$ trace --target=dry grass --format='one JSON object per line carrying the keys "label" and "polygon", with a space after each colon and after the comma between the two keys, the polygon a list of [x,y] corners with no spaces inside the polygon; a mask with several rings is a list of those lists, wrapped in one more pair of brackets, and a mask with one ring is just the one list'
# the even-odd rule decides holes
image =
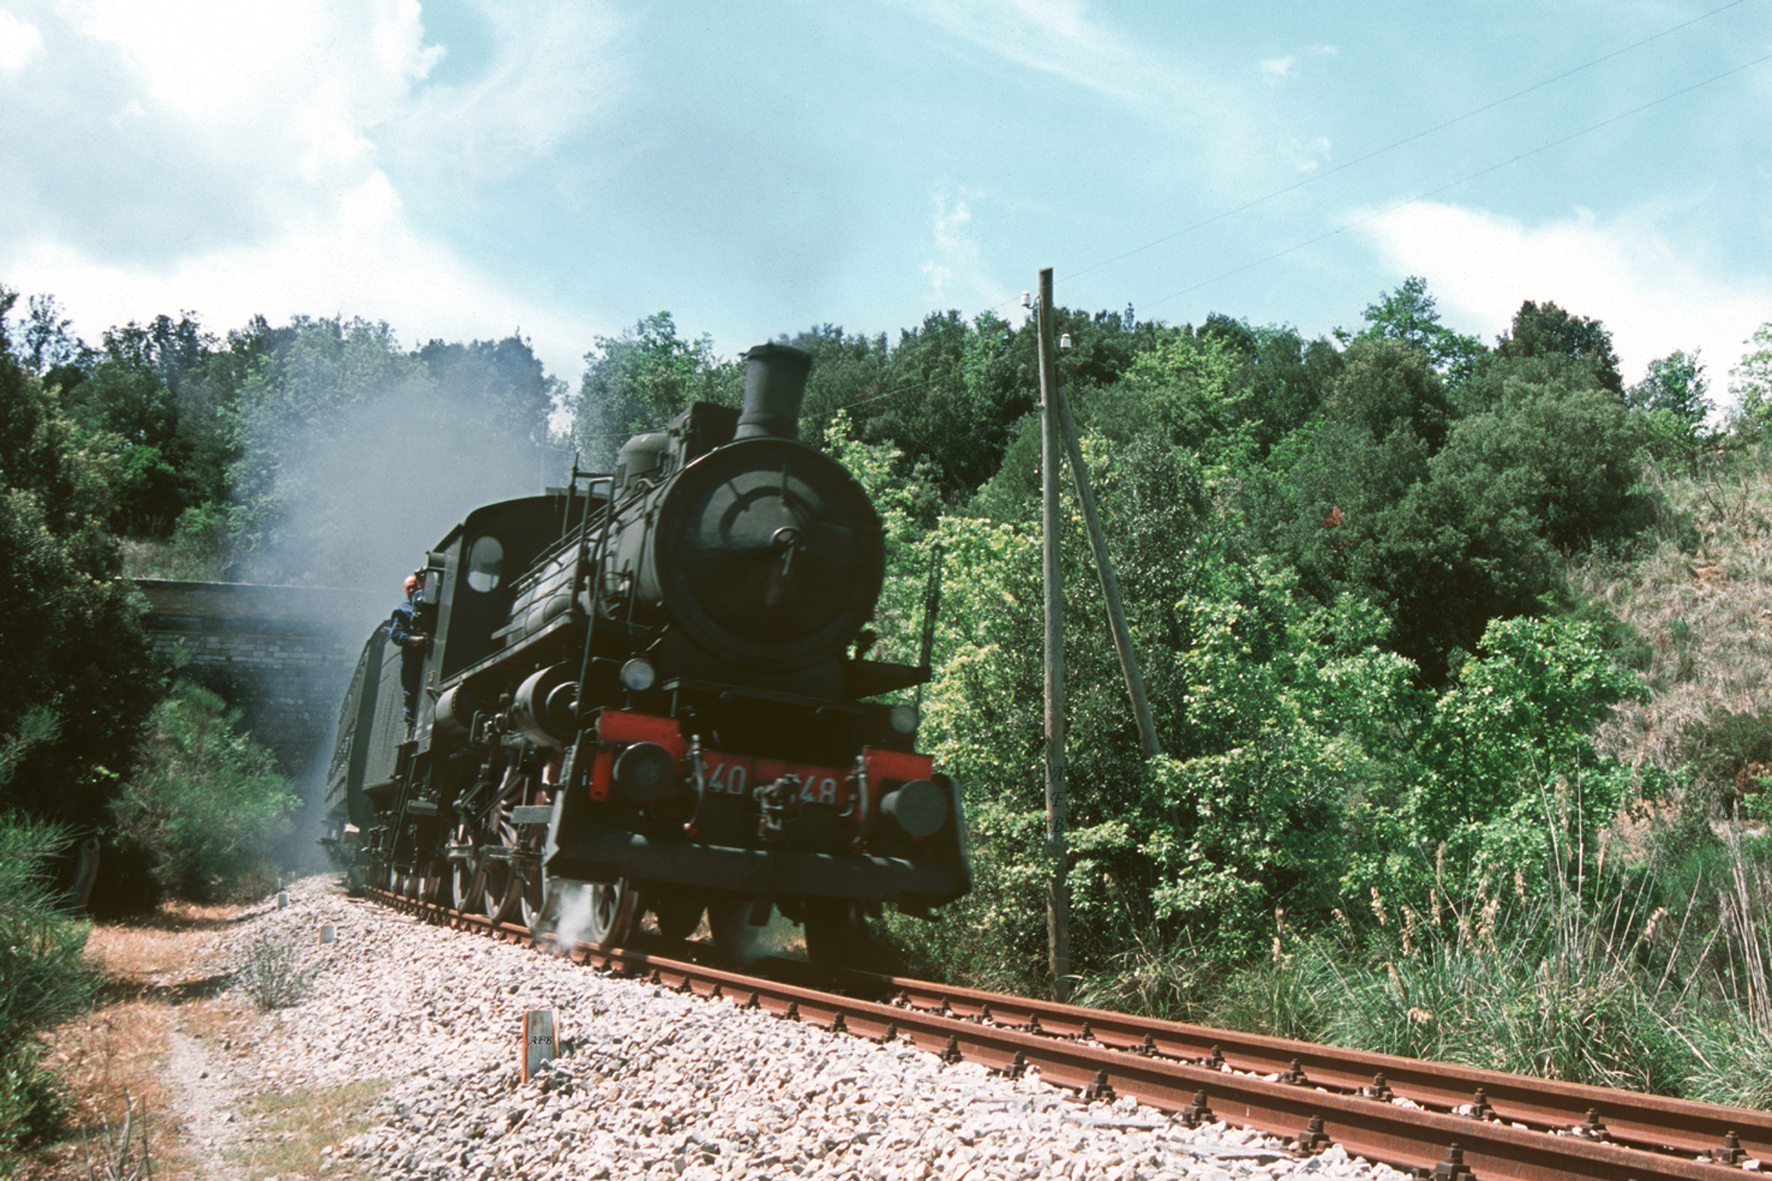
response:
{"label": "dry grass", "polygon": [[96,1157],[107,1126],[114,1129],[123,1124],[125,1094],[138,1111],[146,1109],[147,1143],[156,1175],[169,1181],[200,1176],[178,1132],[174,1086],[164,1075],[169,1035],[185,1003],[218,991],[223,978],[212,972],[201,949],[212,933],[232,921],[233,908],[168,907],[145,922],[94,926],[85,953],[105,977],[99,1004],[90,1014],[49,1031],[44,1037],[52,1048],[46,1063],[66,1091],[71,1127],[69,1135],[17,1162],[19,1178],[61,1179],[87,1176],[88,1144]]}
{"label": "dry grass", "polygon": [[1669,770],[1685,760],[1684,739],[1717,711],[1760,715],[1772,712],[1772,486],[1772,455],[1757,453],[1719,458],[1719,470],[1700,478],[1670,477],[1652,469],[1647,478],[1664,493],[1669,509],[1659,527],[1656,549],[1629,568],[1601,559],[1587,559],[1570,570],[1571,581],[1584,593],[1609,605],[1650,643],[1652,656],[1644,676],[1655,694],[1648,704],[1622,706],[1597,736],[1602,751],[1629,763],[1646,762]]}
{"label": "dry grass", "polygon": [[255,1073],[225,1056],[255,1051],[260,1037],[257,1013],[233,999],[217,997],[228,979],[212,937],[237,923],[239,908],[173,904],[145,921],[93,927],[86,954],[105,976],[99,1005],[88,1015],[44,1034],[51,1050],[46,1063],[66,1092],[71,1128],[64,1138],[10,1162],[0,1159],[0,1176],[10,1164],[20,1181],[68,1181],[88,1177],[89,1155],[98,1176],[106,1175],[102,1144],[107,1126],[113,1135],[123,1122],[126,1094],[138,1122],[144,1110],[154,1178],[170,1181],[301,1176],[352,1179],[362,1176],[351,1161],[333,1158],[322,1150],[365,1129],[374,1099],[386,1085],[378,1081],[306,1094],[237,1097],[236,1120],[242,1130],[223,1167],[207,1167],[180,1120],[181,1087],[168,1073],[173,1035],[195,1041],[213,1061],[228,1063],[228,1074],[247,1079]]}
{"label": "dry grass", "polygon": [[372,1177],[368,1163],[354,1160],[326,1151],[369,1128],[369,1112],[388,1084],[379,1078],[311,1093],[260,1095],[243,1106],[254,1127],[243,1138],[236,1155],[241,1175],[255,1178],[293,1176],[314,1177],[323,1173],[330,1181],[355,1181]]}

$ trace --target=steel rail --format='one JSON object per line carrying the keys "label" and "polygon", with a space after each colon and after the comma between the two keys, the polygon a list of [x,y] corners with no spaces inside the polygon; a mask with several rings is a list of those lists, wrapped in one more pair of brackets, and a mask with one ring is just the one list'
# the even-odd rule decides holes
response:
{"label": "steel rail", "polygon": [[[1682,1148],[1661,1151],[1575,1134],[1547,1134],[1544,1121],[1474,1118],[1368,1096],[1360,1078],[1374,1062],[1412,1065],[1422,1078],[1457,1068],[1189,1026],[893,978],[844,973],[851,995],[634,950],[567,946],[523,928],[376,890],[376,898],[422,919],[551,950],[577,962],[705,997],[723,997],[788,1018],[880,1041],[904,1038],[951,1061],[971,1061],[1010,1075],[1036,1069],[1044,1081],[1080,1090],[1087,1099],[1127,1093],[1192,1125],[1216,1120],[1286,1138],[1304,1155],[1337,1143],[1350,1154],[1450,1181],[1589,1179],[1600,1181],[1699,1181],[1738,1175],[1746,1151],[1717,1142],[1718,1159],[1700,1160]],[[1484,1072],[1469,1072],[1507,1085],[1498,1091],[1512,1108],[1525,1112],[1543,1081]],[[1733,1115],[1764,1119],[1764,1115],[1662,1099],[1690,1121],[1701,1111],[1734,1131]],[[1303,1076],[1268,1077],[1279,1053],[1297,1061]],[[1575,1087],[1613,1099],[1629,1093]],[[1646,1137],[1656,1143],[1681,1139],[1663,1132]],[[1449,1099],[1465,1079],[1438,1088]]]}
{"label": "steel rail", "polygon": [[1612,1088],[1570,1083],[1116,1013],[907,979],[848,972],[843,978],[849,986],[889,994],[920,1008],[948,1008],[964,1017],[986,1014],[997,1023],[1038,1028],[1059,1037],[1078,1037],[1086,1027],[1093,1039],[1111,1047],[1194,1061],[1220,1061],[1231,1069],[1263,1075],[1302,1075],[1311,1085],[1361,1096],[1373,1090],[1447,1112],[1474,1108],[1491,1118],[1540,1130],[1604,1138],[1650,1151],[1700,1157],[1714,1150],[1739,1148],[1745,1156],[1772,1160],[1772,1112],[1720,1106]]}

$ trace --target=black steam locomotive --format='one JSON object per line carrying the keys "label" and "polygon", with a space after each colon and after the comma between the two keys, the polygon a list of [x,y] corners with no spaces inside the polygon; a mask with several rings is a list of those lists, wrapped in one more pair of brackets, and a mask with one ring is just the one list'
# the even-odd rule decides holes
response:
{"label": "black steam locomotive", "polygon": [[622,449],[614,476],[574,475],[566,490],[479,507],[427,554],[415,624],[427,634],[414,725],[403,721],[402,651],[381,627],[367,641],[342,710],[326,796],[337,834],[375,885],[546,929],[567,897],[588,898],[590,912],[573,933],[604,946],[626,941],[648,911],[665,937],[688,937],[706,912],[715,943],[737,952],[773,910],[803,925],[811,958],[839,962],[852,951],[868,914],[887,904],[921,917],[969,890],[968,844],[959,790],[915,749],[917,707],[890,698],[928,679],[928,668],[864,659],[884,567],[882,523],[863,490],[837,462],[794,441],[810,356],[788,346],[764,345],[749,351],[743,411],[699,402],[662,431],[634,436]]}

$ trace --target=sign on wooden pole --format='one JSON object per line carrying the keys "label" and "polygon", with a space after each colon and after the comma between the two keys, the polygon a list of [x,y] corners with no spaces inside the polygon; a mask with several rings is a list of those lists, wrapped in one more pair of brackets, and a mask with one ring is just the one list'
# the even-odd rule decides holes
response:
{"label": "sign on wooden pole", "polygon": [[525,1083],[547,1062],[551,1061],[557,1056],[554,1015],[551,1010],[534,1010],[524,1012],[522,1023],[523,1044],[521,1081]]}

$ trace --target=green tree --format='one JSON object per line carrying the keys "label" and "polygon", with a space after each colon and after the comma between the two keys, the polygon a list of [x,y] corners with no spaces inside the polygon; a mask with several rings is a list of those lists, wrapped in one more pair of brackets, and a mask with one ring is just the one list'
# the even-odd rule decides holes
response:
{"label": "green tree", "polygon": [[489,435],[529,446],[544,454],[552,446],[549,419],[554,407],[564,399],[565,382],[548,374],[527,340],[515,334],[498,341],[474,341],[466,345],[433,339],[417,351],[444,401],[466,410],[477,409]]}
{"label": "green tree", "polygon": [[112,510],[109,458],[80,450],[78,428],[63,415],[57,395],[24,370],[12,353],[8,317],[17,296],[0,288],[0,604],[0,735],[9,741],[10,782],[0,785],[0,811],[85,824],[99,820],[114,785],[130,766],[136,735],[158,689],[159,676],[141,625],[142,600],[117,578],[121,563],[117,543],[102,529]]}
{"label": "green tree", "polygon": [[1626,405],[1648,412],[1664,411],[1689,434],[1696,432],[1713,407],[1707,396],[1708,381],[1704,375],[1704,366],[1697,352],[1690,354],[1678,350],[1666,357],[1650,361],[1645,379],[1626,391]]}
{"label": "green tree", "polygon": [[1017,333],[1002,319],[988,314],[971,323],[954,310],[927,315],[919,327],[903,331],[890,353],[886,382],[891,395],[854,409],[863,438],[895,447],[911,465],[927,459],[946,500],[969,494],[999,467],[1012,425],[1031,408],[1037,384],[1022,385],[1015,379],[1027,371],[1017,358]]}
{"label": "green tree", "polygon": [[[53,1082],[40,1065],[47,1047],[34,1035],[41,1029],[79,1013],[92,1000],[97,980],[81,959],[90,925],[60,913],[51,865],[70,841],[64,828],[0,813],[0,1155],[51,1132],[60,1114]],[[0,790],[7,778],[0,773]]]}
{"label": "green tree", "polygon": [[147,857],[154,880],[167,895],[202,901],[238,896],[244,888],[263,885],[266,865],[299,802],[275,767],[272,754],[239,730],[238,711],[229,710],[218,695],[188,682],[179,682],[155,708],[145,736],[142,764],[112,805],[121,838]]}
{"label": "green tree", "polygon": [[1474,337],[1458,333],[1441,322],[1435,298],[1428,293],[1426,278],[1410,275],[1396,291],[1385,293],[1379,302],[1368,306],[1362,315],[1368,326],[1358,334],[1339,329],[1336,334],[1346,345],[1357,339],[1385,339],[1396,340],[1422,353],[1439,375],[1457,381],[1466,376],[1475,360],[1484,350],[1481,342]]}
{"label": "green tree", "polygon": [[65,388],[82,380],[93,359],[91,349],[72,332],[72,324],[53,295],[32,295],[28,302],[29,310],[18,361],[27,372],[44,380],[45,384]]}
{"label": "green tree", "polygon": [[1112,439],[1123,441],[1148,432],[1174,446],[1195,454],[1209,471],[1222,475],[1241,471],[1253,459],[1257,446],[1246,406],[1232,382],[1239,365],[1256,354],[1242,355],[1224,334],[1166,340],[1137,357],[1121,380],[1098,394],[1083,393],[1076,399],[1082,419]]}
{"label": "green tree", "polygon": [[1667,357],[1651,360],[1645,379],[1626,391],[1626,404],[1641,414],[1646,442],[1657,457],[1681,457],[1690,463],[1695,457],[1695,449],[1701,438],[1705,421],[1713,406],[1707,396],[1708,383],[1698,354],[1676,351]]}
{"label": "green tree", "polygon": [[1510,332],[1498,338],[1495,355],[1503,359],[1520,359],[1549,356],[1567,357],[1579,362],[1600,387],[1619,397],[1623,397],[1623,385],[1610,334],[1599,320],[1572,315],[1552,302],[1538,303],[1525,300],[1515,315]]}
{"label": "green tree", "polygon": [[1322,408],[1328,421],[1350,423],[1378,443],[1400,430],[1406,430],[1431,453],[1436,452],[1446,439],[1451,411],[1443,386],[1429,366],[1427,354],[1404,343],[1378,338],[1355,342],[1348,350],[1344,367],[1330,387]]}
{"label": "green tree", "polygon": [[[907,466],[928,462],[948,505],[964,503],[997,473],[1020,433],[1022,420],[1036,407],[1040,382],[1036,326],[1032,317],[1018,328],[988,311],[970,322],[953,310],[928,316],[919,327],[901,332],[898,343],[885,354],[874,379],[835,404],[849,407],[862,438],[897,448]],[[1152,322],[1136,322],[1130,311],[1086,313],[1056,306],[1052,311],[1054,340],[1068,335],[1072,344],[1055,357],[1059,378],[1079,404],[1087,391],[1115,384],[1142,355],[1184,334]]]}
{"label": "green tree", "polygon": [[1223,963],[1240,961],[1266,947],[1277,908],[1306,922],[1332,904],[1348,843],[1342,824],[1351,800],[1394,778],[1392,750],[1412,728],[1419,701],[1407,663],[1380,648],[1384,625],[1381,614],[1347,596],[1317,611],[1302,609],[1283,570],[1258,561],[1232,599],[1194,595],[1177,604],[1187,641],[1171,656],[1187,692],[1180,699],[1189,731],[1178,752],[1152,761],[1148,803],[1129,845],[1149,864],[1146,873],[1155,928],[1175,944]]}
{"label": "green tree", "polygon": [[1749,349],[1731,371],[1730,392],[1736,401],[1728,417],[1731,429],[1741,436],[1762,436],[1772,421],[1772,320],[1758,328],[1747,342]]}
{"label": "green tree", "polygon": [[1538,532],[1552,545],[1567,554],[1586,548],[1595,541],[1616,541],[1631,537],[1646,523],[1649,505],[1638,485],[1641,427],[1618,400],[1604,391],[1521,381],[1510,386],[1508,402],[1494,410],[1461,421],[1439,465],[1448,472],[1484,466],[1504,482],[1514,502],[1530,515]]}
{"label": "green tree", "polygon": [[594,470],[613,471],[618,450],[633,434],[665,428],[674,416],[698,400],[738,406],[743,386],[742,365],[720,361],[707,334],[691,341],[681,337],[669,311],[647,316],[618,337],[596,337],[593,350],[585,355],[586,367],[577,395],[566,400],[573,417],[572,439],[587,464]]}
{"label": "green tree", "polygon": [[[890,353],[884,332],[871,337],[846,333],[841,325],[817,324],[794,339],[794,345],[807,351],[813,358],[802,408],[802,421],[814,428],[801,431],[801,441],[819,445],[819,435],[842,414],[848,424],[843,439],[852,438],[859,422],[870,416],[874,403],[892,397],[897,392],[891,384]],[[903,453],[891,447],[896,459]],[[833,437],[825,434],[826,445]]]}
{"label": "green tree", "polygon": [[1408,803],[1401,835],[1423,878],[1444,844],[1450,863],[1468,871],[1467,888],[1484,875],[1497,882],[1518,873],[1540,889],[1548,882],[1578,879],[1584,863],[1600,854],[1600,834],[1611,824],[1633,783],[1630,769],[1597,754],[1591,738],[1596,724],[1620,701],[1647,699],[1647,688],[1608,657],[1593,623],[1553,617],[1497,620],[1484,633],[1479,657],[1464,668],[1461,684],[1438,700],[1423,745],[1424,777]]}
{"label": "green tree", "polygon": [[[261,581],[354,585],[361,571],[386,565],[377,549],[396,544],[389,529],[376,529],[373,513],[396,514],[404,500],[437,483],[425,477],[444,457],[424,454],[431,436],[422,410],[435,388],[423,363],[401,351],[387,323],[298,317],[285,329],[277,330],[243,382],[240,400],[240,457],[233,469],[235,539],[248,576]],[[407,550],[426,543],[406,537]]]}

